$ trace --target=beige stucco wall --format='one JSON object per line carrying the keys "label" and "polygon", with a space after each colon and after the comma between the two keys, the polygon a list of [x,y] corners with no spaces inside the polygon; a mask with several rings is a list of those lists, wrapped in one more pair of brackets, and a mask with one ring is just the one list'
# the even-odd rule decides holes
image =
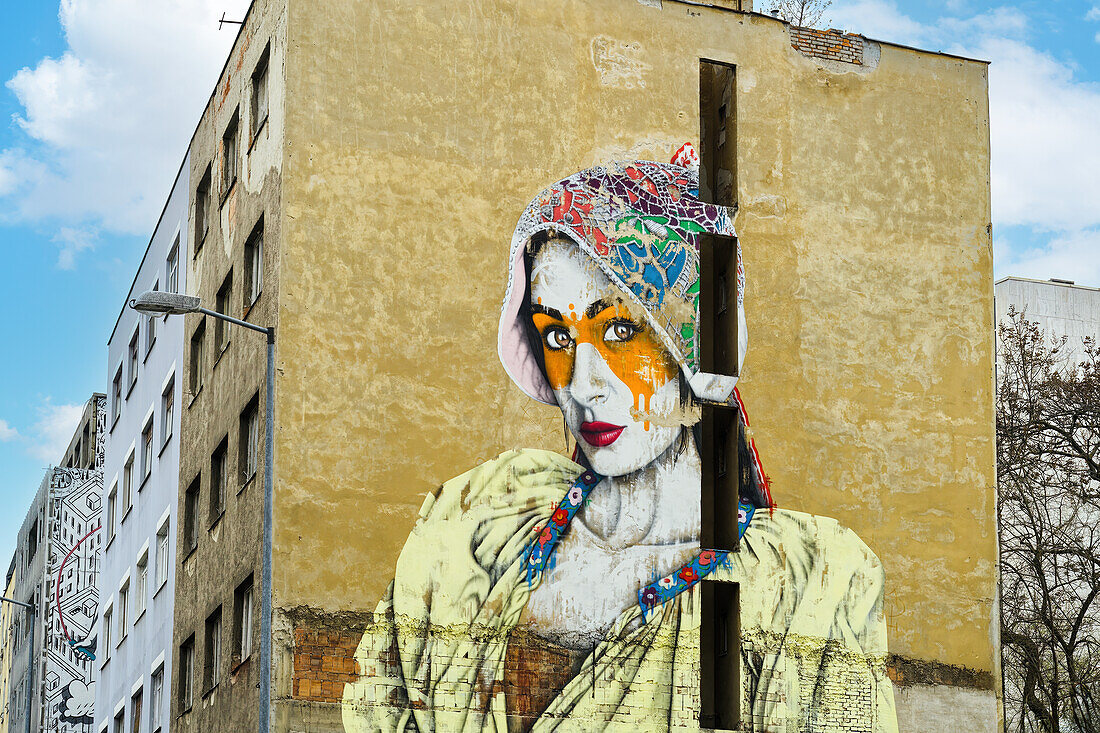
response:
{"label": "beige stucco wall", "polygon": [[[8,733],[10,720],[13,716],[13,702],[10,697],[13,645],[12,635],[14,614],[18,613],[25,614],[24,610],[9,603],[0,603],[0,733]],[[15,582],[13,573],[11,581],[7,583],[3,595],[10,598],[14,595]],[[14,705],[18,705],[20,701],[15,701]]]}
{"label": "beige stucco wall", "polygon": [[748,278],[749,351],[742,385],[759,448],[780,506],[834,516],[862,536],[886,566],[890,650],[905,657],[994,672],[995,551],[987,88],[986,65],[889,46],[869,46],[870,69],[818,63],[790,48],[786,27],[773,19],[669,2],[660,7],[631,0],[352,3],[314,0],[289,6],[286,143],[282,174],[275,581],[276,605],[331,611],[372,609],[385,588],[426,491],[509,447],[566,448],[560,413],[529,401],[508,379],[496,358],[496,327],[511,231],[522,208],[545,184],[602,160],[626,158],[665,160],[681,143],[698,137],[698,62],[706,58],[737,64],[739,228]]}

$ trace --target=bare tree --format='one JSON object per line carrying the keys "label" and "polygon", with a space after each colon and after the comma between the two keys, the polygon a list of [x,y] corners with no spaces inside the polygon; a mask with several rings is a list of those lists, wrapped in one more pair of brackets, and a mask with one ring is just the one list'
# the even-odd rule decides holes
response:
{"label": "bare tree", "polygon": [[815,27],[821,22],[825,12],[832,4],[832,0],[771,0],[768,12],[796,26],[803,27]]}
{"label": "bare tree", "polygon": [[997,411],[999,525],[1001,548],[1002,620],[1001,631],[1005,693],[1006,730],[1012,733],[1089,733],[1100,731],[1100,488],[1100,348],[1086,340],[1083,361],[1074,364],[1066,355],[1066,339],[1052,340],[1022,314],[1010,308],[1009,319],[998,327],[999,353]]}

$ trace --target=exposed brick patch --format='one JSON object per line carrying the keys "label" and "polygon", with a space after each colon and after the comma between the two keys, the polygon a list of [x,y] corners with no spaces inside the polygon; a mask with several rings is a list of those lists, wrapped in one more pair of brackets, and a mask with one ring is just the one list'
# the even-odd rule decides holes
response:
{"label": "exposed brick patch", "polygon": [[912,659],[891,653],[888,659],[887,672],[895,685],[901,687],[916,684],[933,684],[984,690],[994,690],[994,680],[991,672],[937,662]]}
{"label": "exposed brick patch", "polygon": [[859,65],[863,65],[863,39],[860,35],[849,34],[836,30],[820,30],[790,25],[789,30],[792,47],[807,56]]}
{"label": "exposed brick patch", "polygon": [[318,702],[340,702],[346,683],[354,682],[357,677],[355,652],[362,635],[362,630],[335,630],[297,624],[294,630],[292,693],[294,699]]}
{"label": "exposed brick patch", "polygon": [[520,730],[529,730],[544,711],[576,673],[570,654],[566,650],[546,643],[533,634],[517,631],[512,634],[508,643],[505,659],[505,694],[509,713],[518,718]]}

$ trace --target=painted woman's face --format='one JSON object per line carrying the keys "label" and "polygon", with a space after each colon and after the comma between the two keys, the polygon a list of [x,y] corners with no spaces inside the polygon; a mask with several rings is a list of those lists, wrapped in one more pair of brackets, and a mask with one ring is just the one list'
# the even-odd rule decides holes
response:
{"label": "painted woman's face", "polygon": [[547,376],[566,422],[596,472],[608,476],[620,476],[646,467],[672,445],[682,430],[678,366],[645,321],[593,261],[571,242],[551,240],[534,257],[531,276],[531,298],[532,320],[541,340]]}

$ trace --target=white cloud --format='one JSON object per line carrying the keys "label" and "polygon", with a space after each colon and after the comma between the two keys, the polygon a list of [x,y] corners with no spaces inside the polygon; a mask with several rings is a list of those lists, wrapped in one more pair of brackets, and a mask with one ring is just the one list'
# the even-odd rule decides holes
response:
{"label": "white cloud", "polygon": [[32,435],[27,450],[33,457],[51,464],[56,464],[61,460],[79,424],[85,404],[68,404],[54,405],[48,397],[39,409],[39,419],[32,428]]}
{"label": "white cloud", "polygon": [[1043,246],[1029,246],[1022,244],[1004,247],[1004,260],[997,265],[1006,274],[1025,274],[1041,279],[1053,277],[1073,280],[1081,284],[1100,284],[1100,227],[1056,235]]}
{"label": "white cloud", "polygon": [[1088,12],[1085,17],[1086,20],[1091,21],[1100,21],[1100,6],[1093,6]]}
{"label": "white cloud", "polygon": [[91,717],[94,713],[95,689],[95,682],[87,683],[79,679],[73,679],[62,692],[59,708],[62,719],[74,720]]}
{"label": "white cloud", "polygon": [[[1057,59],[1028,42],[1033,21],[1019,9],[1003,7],[968,16],[942,16],[933,23],[919,23],[900,11],[894,0],[858,0],[837,3],[832,10],[850,31],[878,39],[990,60],[989,81],[992,207],[999,274],[1013,274],[1041,278],[1063,275],[1067,272],[1091,273],[1091,284],[1100,285],[1100,252],[1096,233],[1100,223],[1100,175],[1100,147],[1096,143],[1100,126],[1100,85],[1080,80],[1071,64]],[[1020,225],[1047,233],[1047,241],[1013,242],[996,237],[997,228]],[[1100,5],[1089,11],[1088,17],[1100,19]],[[1064,267],[1071,257],[1080,258],[1072,270]]]}
{"label": "white cloud", "polygon": [[927,49],[948,51],[952,47],[962,47],[984,38],[998,37],[1023,38],[1029,31],[1032,21],[1019,8],[999,7],[971,15],[942,15],[932,24],[918,22],[901,11],[894,0],[839,0],[833,8],[837,20],[848,30],[877,40],[888,41]]}
{"label": "white cloud", "polygon": [[837,2],[832,6],[833,26],[876,39],[889,40],[910,45],[921,45],[929,32],[929,28],[913,20],[899,11],[894,3],[882,0],[854,0],[850,2]]}
{"label": "white cloud", "polygon": [[1078,230],[1100,224],[1100,175],[1100,147],[1096,143],[1100,125],[1100,85],[1076,81],[1071,68],[1019,41],[988,38],[977,45],[976,52],[993,60],[990,70],[990,100],[992,163],[992,186],[994,221],[998,224],[1021,224],[1059,230]]}
{"label": "white cloud", "polygon": [[4,420],[0,418],[0,442],[5,442],[13,440],[19,437],[18,431],[12,427]]}
{"label": "white cloud", "polygon": [[28,139],[21,145],[0,152],[0,197],[6,197],[7,220],[43,222],[122,233],[147,234],[152,227],[233,40],[237,25],[217,31],[217,21],[224,10],[230,18],[242,18],[249,1],[235,0],[61,0],[59,16],[69,48],[58,58],[43,58],[17,72],[6,84],[24,108],[15,120]]}
{"label": "white cloud", "polygon": [[32,137],[58,147],[74,147],[88,131],[81,125],[94,120],[93,115],[101,98],[111,93],[108,79],[93,73],[88,64],[79,60],[70,51],[57,60],[47,57],[41,61],[35,69],[22,68],[6,84],[25,108],[26,117],[15,117],[18,124]]}
{"label": "white cloud", "polygon": [[94,248],[96,235],[94,231],[69,227],[61,227],[51,240],[60,245],[60,250],[57,263],[58,269],[69,270],[74,269],[76,256],[81,251]]}

